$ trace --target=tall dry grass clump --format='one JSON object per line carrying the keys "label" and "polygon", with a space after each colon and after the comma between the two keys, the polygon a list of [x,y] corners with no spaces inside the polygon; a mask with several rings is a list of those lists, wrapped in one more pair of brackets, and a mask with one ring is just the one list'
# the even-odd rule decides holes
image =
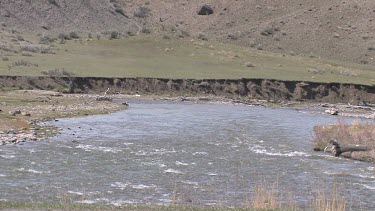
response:
{"label": "tall dry grass clump", "polygon": [[345,211],[346,209],[346,202],[344,197],[340,195],[337,186],[334,184],[333,188],[331,193],[327,193],[324,189],[318,192],[315,196],[315,200],[314,200],[312,205],[312,209],[316,211]]}
{"label": "tall dry grass clump", "polygon": [[[338,122],[332,125],[321,125],[314,127],[314,131],[313,140],[315,144],[315,149],[323,150],[328,145],[330,140],[335,140],[341,145],[351,146],[355,145],[364,146],[370,149],[375,149],[375,124],[368,122],[354,121],[349,124],[345,123],[343,119],[339,119]],[[350,156],[355,159],[368,161],[375,162],[375,150],[371,150],[364,152],[353,152]]]}
{"label": "tall dry grass clump", "polygon": [[279,208],[278,189],[278,185],[277,183],[270,185],[272,186],[266,185],[265,184],[267,183],[263,182],[260,184],[256,185],[255,190],[255,191],[252,202],[248,203],[247,207],[250,207],[254,209],[267,210],[271,210]]}

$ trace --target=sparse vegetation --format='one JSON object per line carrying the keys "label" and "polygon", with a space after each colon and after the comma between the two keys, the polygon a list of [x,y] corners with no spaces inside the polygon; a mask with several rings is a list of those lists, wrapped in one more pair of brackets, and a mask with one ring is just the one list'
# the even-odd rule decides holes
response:
{"label": "sparse vegetation", "polygon": [[207,36],[203,33],[199,33],[197,38],[201,40],[208,41],[208,40]]}
{"label": "sparse vegetation", "polygon": [[41,72],[43,75],[47,75],[53,77],[61,77],[66,76],[64,77],[74,76],[74,73],[71,72],[64,69],[61,70],[56,68],[57,69],[52,69],[47,71],[43,71]]}
{"label": "sparse vegetation", "polygon": [[321,190],[316,193],[314,202],[312,204],[312,209],[316,211],[345,211],[347,206],[347,202],[343,196],[339,194],[339,191],[336,184],[334,184],[332,191],[328,192],[325,191],[327,190]]}
{"label": "sparse vegetation", "polygon": [[167,40],[170,39],[171,39],[171,37],[167,35],[163,35],[163,37],[162,38]]}
{"label": "sparse vegetation", "polygon": [[17,38],[18,41],[25,41],[25,39],[20,35],[18,35]]}
{"label": "sparse vegetation", "polygon": [[246,61],[245,66],[251,68],[255,67],[253,63],[251,62],[247,62]]}
{"label": "sparse vegetation", "polygon": [[349,156],[355,159],[367,161],[371,162],[375,162],[375,124],[368,123],[364,122],[355,121],[350,124],[345,123],[341,118],[336,124],[332,125],[328,125],[316,126],[314,129],[314,133],[313,142],[315,143],[315,147],[320,150],[324,150],[325,147],[328,146],[331,140],[335,140],[341,145],[356,145],[365,146],[372,150],[364,152],[354,152],[351,154],[342,154],[345,156]]}
{"label": "sparse vegetation", "polygon": [[262,32],[261,30],[261,35],[265,36],[269,36],[274,34],[275,30],[272,28],[268,28],[264,29]]}
{"label": "sparse vegetation", "polygon": [[[59,196],[59,203],[39,203],[17,202],[0,202],[0,208],[36,209],[67,210],[110,210],[143,211],[163,211],[167,210],[176,211],[226,211],[224,210],[241,211],[268,210],[288,210],[292,211],[309,209],[316,211],[345,211],[347,206],[349,205],[345,198],[339,193],[339,189],[335,183],[333,185],[332,190],[318,189],[314,191],[314,198],[306,204],[300,204],[292,197],[292,193],[287,193],[280,191],[277,182],[266,185],[268,183],[257,184],[251,198],[248,197],[244,198],[243,205],[234,207],[228,207],[220,205],[212,206],[202,206],[198,204],[192,205],[180,204],[180,203],[174,194],[169,205],[162,206],[140,205],[135,206],[131,205],[116,206],[92,204],[86,204],[74,203],[72,199],[66,194]],[[175,193],[179,191],[176,188],[172,191]],[[304,209],[299,208],[302,205]],[[106,102],[104,101],[96,101],[99,102]]]}
{"label": "sparse vegetation", "polygon": [[33,66],[38,67],[38,64],[34,64],[28,61],[23,60],[19,60],[11,64],[11,67],[15,67],[22,66],[28,67]]}
{"label": "sparse vegetation", "polygon": [[120,14],[125,17],[127,17],[123,9],[119,4],[115,3],[114,2],[115,12]]}
{"label": "sparse vegetation", "polygon": [[48,45],[54,42],[55,40],[56,42],[56,38],[52,37],[48,35],[44,35],[46,36],[42,36],[40,39],[39,43],[42,44]]}
{"label": "sparse vegetation", "polygon": [[21,51],[26,52],[36,53],[49,54],[53,54],[53,50],[52,52],[51,48],[43,46],[44,45],[24,45],[26,46],[21,46]]}
{"label": "sparse vegetation", "polygon": [[59,6],[56,0],[48,0],[49,3],[55,5],[55,6]]}
{"label": "sparse vegetation", "polygon": [[[221,78],[231,79],[246,78],[266,78],[282,80],[294,80],[311,81],[314,75],[316,82],[337,82],[365,84],[373,84],[374,73],[373,68],[350,64],[308,58],[284,56],[265,52],[255,52],[245,48],[212,42],[204,42],[192,39],[168,39],[170,35],[166,34],[162,39],[159,35],[146,35],[130,37],[128,39],[96,40],[84,45],[76,42],[68,41],[57,48],[44,45],[30,45],[46,48],[46,52],[37,54],[33,53],[33,57],[28,57],[28,61],[39,65],[39,67],[31,66],[27,70],[12,67],[12,72],[7,68],[9,64],[2,62],[1,75],[41,75],[41,70],[60,69],[65,68],[79,76],[120,77],[192,78],[200,79]],[[23,60],[22,55],[12,55],[10,51],[3,56],[12,56],[12,61]],[[249,61],[253,63],[255,67],[250,68],[245,65]],[[325,70],[318,74],[310,70]],[[111,32],[103,34],[109,37]],[[350,73],[353,77],[348,77],[346,73]],[[165,49],[173,49],[173,53]],[[149,72],[152,66],[153,71]]]}
{"label": "sparse vegetation", "polygon": [[77,32],[70,32],[69,37],[72,39],[79,39],[80,37]]}
{"label": "sparse vegetation", "polygon": [[151,11],[148,7],[142,6],[140,7],[135,11],[134,16],[140,18],[145,18],[150,16]]}
{"label": "sparse vegetation", "polygon": [[40,46],[34,45],[24,45],[26,46],[21,46],[21,50],[25,52],[39,53],[40,51]]}
{"label": "sparse vegetation", "polygon": [[28,57],[32,57],[33,55],[31,53],[27,52],[22,52],[22,56]]}
{"label": "sparse vegetation", "polygon": [[147,28],[143,27],[145,28],[142,28],[141,32],[145,34],[150,34],[151,33],[151,29]]}
{"label": "sparse vegetation", "polygon": [[0,45],[0,50],[7,52],[14,52],[14,49],[13,51],[12,46]]}
{"label": "sparse vegetation", "polygon": [[120,38],[120,34],[116,31],[112,31],[110,34],[110,39],[119,39]]}

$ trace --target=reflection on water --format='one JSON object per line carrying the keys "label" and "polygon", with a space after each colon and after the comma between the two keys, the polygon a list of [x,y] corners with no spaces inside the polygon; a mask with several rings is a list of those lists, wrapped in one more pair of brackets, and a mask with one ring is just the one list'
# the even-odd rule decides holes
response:
{"label": "reflection on water", "polygon": [[298,204],[305,206],[314,197],[314,193],[325,187],[331,190],[333,182],[341,187],[347,201],[353,202],[353,208],[375,209],[375,169],[373,164],[363,163],[340,159],[311,151],[312,147],[311,139],[313,125],[331,123],[336,121],[335,117],[300,113],[294,110],[278,109],[268,109],[256,107],[224,105],[211,105],[182,103],[132,102],[129,109],[113,114],[61,120],[50,124],[63,128],[61,135],[46,141],[16,146],[1,146],[0,151],[0,200],[34,201],[52,201],[61,196],[66,194],[75,201],[81,203],[94,203],[119,205],[139,203],[146,204],[169,204],[175,197],[180,203],[233,205],[240,206],[252,195],[256,185],[265,180],[272,185],[277,180],[279,191],[286,194],[293,194]]}

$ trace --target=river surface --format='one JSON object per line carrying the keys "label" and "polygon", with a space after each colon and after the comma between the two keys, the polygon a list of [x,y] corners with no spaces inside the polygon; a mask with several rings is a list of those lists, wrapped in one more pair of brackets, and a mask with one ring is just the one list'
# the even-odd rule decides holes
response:
{"label": "river surface", "polygon": [[312,130],[315,125],[333,123],[337,121],[337,117],[305,113],[287,109],[273,109],[257,107],[214,104],[175,103],[151,101],[135,101],[130,103],[129,109],[112,114],[60,120],[49,124],[62,128],[60,135],[41,142],[32,142],[22,145],[0,146],[0,200],[9,201],[55,202],[68,199],[78,203],[89,203],[119,205],[128,204],[162,204],[179,203],[199,205],[241,206],[251,200],[257,185],[277,190],[280,196],[278,201],[285,202],[291,199],[300,206],[307,207],[319,191],[325,190],[328,196],[335,185],[344,196],[349,208],[355,209],[375,210],[375,166],[372,164],[333,157],[327,154],[312,151]]}

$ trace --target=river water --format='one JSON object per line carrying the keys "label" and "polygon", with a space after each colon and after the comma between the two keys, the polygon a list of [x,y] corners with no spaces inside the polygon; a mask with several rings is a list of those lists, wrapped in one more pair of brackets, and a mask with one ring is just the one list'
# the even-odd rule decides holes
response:
{"label": "river water", "polygon": [[68,199],[74,202],[118,205],[129,204],[145,204],[160,205],[178,203],[201,205],[241,206],[252,200],[256,185],[279,191],[279,202],[286,202],[291,199],[301,207],[307,207],[319,191],[325,190],[328,196],[335,185],[344,196],[349,208],[369,210],[375,210],[375,166],[372,164],[333,157],[327,154],[312,151],[312,129],[315,125],[333,123],[337,121],[337,117],[305,113],[287,109],[273,109],[257,107],[214,104],[175,103],[151,101],[133,101],[129,109],[111,114],[68,119],[47,123],[62,128],[60,136],[43,141],[11,146],[0,146],[0,200],[10,201],[54,202]]}

